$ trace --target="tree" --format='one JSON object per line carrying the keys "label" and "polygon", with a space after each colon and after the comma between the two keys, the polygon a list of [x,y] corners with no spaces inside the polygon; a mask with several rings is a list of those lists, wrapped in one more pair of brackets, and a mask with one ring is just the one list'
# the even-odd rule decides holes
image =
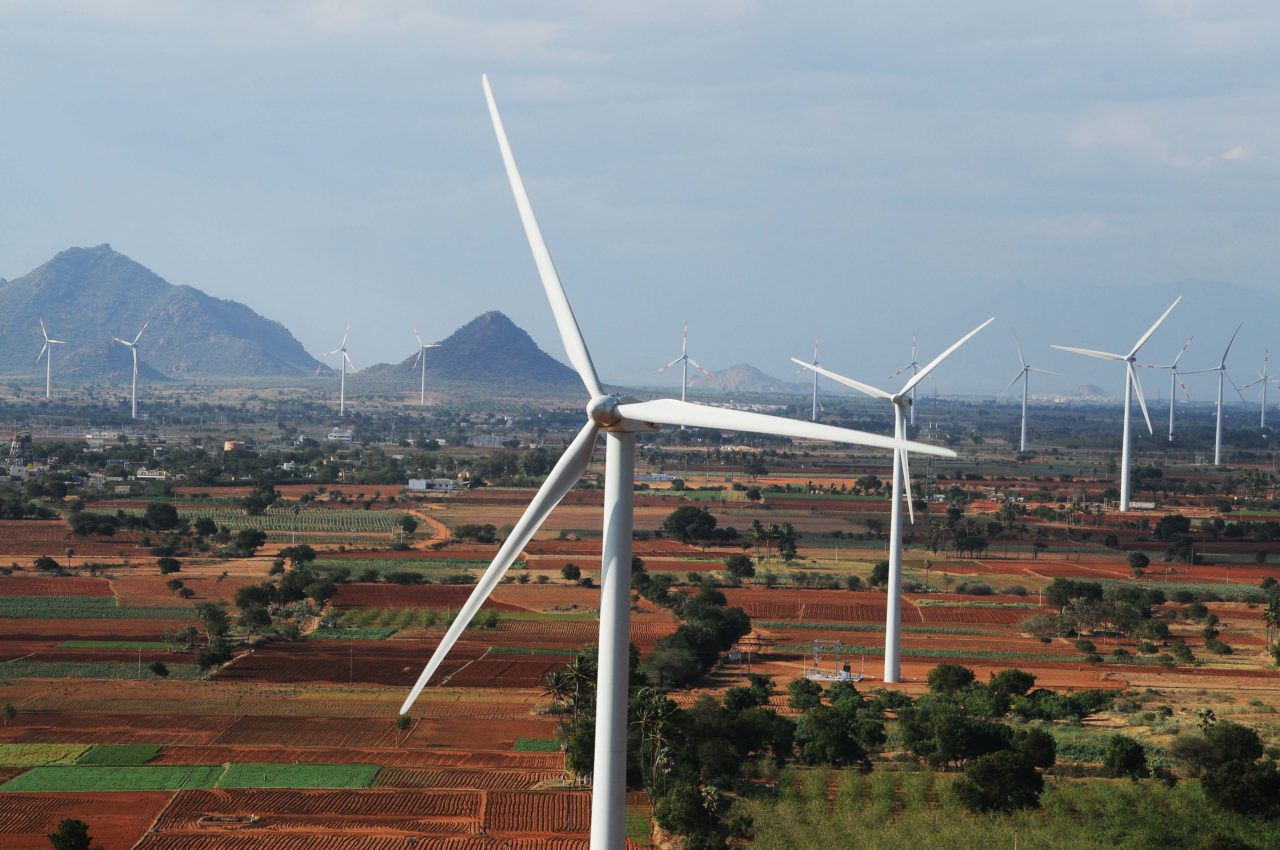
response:
{"label": "tree", "polygon": [[169,671],[164,662],[158,660],[150,664],[148,669],[155,675],[162,678],[169,676]]}
{"label": "tree", "polygon": [[868,581],[869,585],[875,587],[883,587],[887,586],[889,575],[889,565],[888,561],[878,561],[873,566]]}
{"label": "tree", "polygon": [[993,691],[997,691],[1007,696],[1024,696],[1034,687],[1036,679],[1034,675],[1016,668],[1009,668],[990,675],[988,687]]}
{"label": "tree", "polygon": [[1118,734],[1109,738],[1104,756],[1103,766],[1105,774],[1115,777],[1127,777],[1135,781],[1150,775],[1147,763],[1146,751],[1140,743],[1126,736]]}
{"label": "tree", "polygon": [[567,563],[562,568],[561,573],[563,578],[568,581],[578,581],[581,576],[581,569],[572,563]]}
{"label": "tree", "polygon": [[970,669],[957,664],[943,663],[934,667],[928,674],[928,684],[931,692],[953,695],[963,690],[975,682],[975,673]]}
{"label": "tree", "polygon": [[675,510],[664,519],[662,527],[665,532],[686,543],[709,538],[715,530],[717,522],[714,516],[706,509],[694,506],[683,506]]}
{"label": "tree", "polygon": [[5,703],[2,710],[4,721],[4,725],[7,726],[8,722],[16,718],[18,712],[12,703]]}
{"label": "tree", "polygon": [[252,556],[256,550],[267,542],[267,536],[265,532],[257,529],[244,529],[237,532],[233,544],[234,548],[248,556]]}
{"label": "tree", "polygon": [[1008,812],[1037,807],[1044,787],[1043,778],[1029,761],[1018,752],[1000,751],[981,756],[966,766],[964,777],[955,784],[955,794],[965,807],[974,812]]}
{"label": "tree", "polygon": [[168,575],[180,571],[181,567],[181,563],[178,559],[171,557],[162,557],[157,560],[157,565],[162,575]]}
{"label": "tree", "polygon": [[404,534],[408,536],[413,536],[419,526],[419,520],[410,514],[404,514],[398,523]]}
{"label": "tree", "polygon": [[194,607],[195,616],[204,629],[209,643],[212,644],[226,637],[229,630],[230,624],[225,601],[197,603]]}
{"label": "tree", "polygon": [[730,574],[738,578],[752,578],[755,574],[755,568],[752,559],[746,555],[737,554],[727,557],[725,563]]}
{"label": "tree", "polygon": [[194,524],[194,530],[197,535],[202,537],[217,534],[218,530],[217,524],[214,520],[208,517],[198,517]]}
{"label": "tree", "polygon": [[278,557],[288,559],[293,567],[308,564],[316,560],[317,554],[313,548],[307,544],[298,544],[282,548],[278,554]]}
{"label": "tree", "polygon": [[181,525],[181,519],[176,508],[173,504],[165,502],[149,502],[145,510],[145,520],[147,527],[153,530],[160,531],[175,529]]}
{"label": "tree", "polygon": [[1202,787],[1209,800],[1219,807],[1239,814],[1257,817],[1273,817],[1280,813],[1280,775],[1273,761],[1255,762],[1233,761],[1208,770],[1202,781]]}
{"label": "tree", "polygon": [[1034,767],[1045,769],[1053,766],[1056,762],[1056,739],[1049,733],[1037,726],[1027,726],[1014,732],[1014,749]]}
{"label": "tree", "polygon": [[35,559],[33,564],[36,570],[41,571],[57,571],[62,568],[54,558],[47,556],[40,556]]}
{"label": "tree", "polygon": [[790,696],[788,703],[792,708],[802,711],[806,711],[820,704],[822,697],[822,687],[816,682],[803,678],[793,680],[786,688]]}
{"label": "tree", "polygon": [[1150,559],[1145,553],[1136,551],[1128,554],[1127,559],[1134,577],[1141,577],[1150,563]]}
{"label": "tree", "polygon": [[[92,844],[88,826],[85,822],[75,819],[64,819],[59,824],[56,832],[47,835],[53,850],[91,850]],[[95,850],[101,850],[100,844]]]}

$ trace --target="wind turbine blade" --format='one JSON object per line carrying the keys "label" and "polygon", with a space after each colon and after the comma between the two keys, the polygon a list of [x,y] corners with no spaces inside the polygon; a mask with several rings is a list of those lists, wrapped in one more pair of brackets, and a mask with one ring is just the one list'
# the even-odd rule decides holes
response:
{"label": "wind turbine blade", "polygon": [[1192,400],[1188,389],[1183,382],[1179,382],[1179,386],[1182,390],[1184,394],[1186,401],[1190,401]]}
{"label": "wind turbine blade", "polygon": [[1124,361],[1127,359],[1124,355],[1120,355],[1111,353],[1088,349],[1053,344],[1049,347],[1054,349],[1083,355],[1100,359],[1114,361]]}
{"label": "wind turbine blade", "polygon": [[805,369],[815,372],[856,390],[873,397],[889,400],[893,398],[892,394],[872,386],[838,374],[819,366],[802,361],[796,358],[791,358],[793,362]]}
{"label": "wind turbine blade", "polygon": [[[332,351],[326,352],[319,356],[323,357],[327,357],[341,352],[343,349],[338,349]],[[116,340],[119,341],[121,340]]]}
{"label": "wind turbine blade", "polygon": [[694,360],[692,358],[688,358],[689,363],[708,377],[711,377],[711,373]]}
{"label": "wind turbine blade", "polygon": [[49,343],[46,341],[36,359],[34,360],[38,363],[46,353],[49,347]]}
{"label": "wind turbine blade", "polygon": [[1137,399],[1147,425],[1149,433],[1154,433],[1147,407],[1145,401],[1143,390],[1136,371],[1133,367],[1132,363],[1125,363],[1128,369],[1130,374]]}
{"label": "wind turbine blade", "polygon": [[1189,348],[1190,345],[1194,339],[1194,336],[1188,338],[1181,348],[1171,364],[1170,368],[1176,368],[1180,360]]}
{"label": "wind turbine blade", "polygon": [[503,544],[437,647],[400,709],[400,715],[406,714],[481,606],[547,517],[582,476],[588,466],[598,431],[594,423],[588,422],[553,469]]}
{"label": "wind turbine blade", "polygon": [[417,330],[414,327],[413,334],[415,338],[419,345],[420,349],[424,346]]}
{"label": "wind turbine blade", "polygon": [[48,340],[48,336],[46,328],[43,322],[42,317],[39,322],[42,334],[47,343]]}
{"label": "wind turbine blade", "polygon": [[1030,367],[1023,366],[1025,367],[1018,372],[998,396],[996,401],[999,403],[1012,387],[1029,371]]}
{"label": "wind turbine blade", "polygon": [[149,324],[149,320],[144,323],[144,324],[138,333],[133,342],[134,345],[136,345],[141,336],[148,326]]}
{"label": "wind turbine blade", "polygon": [[650,401],[619,404],[617,411],[624,418],[649,423],[748,432],[890,449],[906,448],[914,452],[941,457],[956,457],[955,453],[949,449],[848,429],[739,410],[715,407],[672,399],[659,399]]}
{"label": "wind turbine blade", "polygon": [[424,349],[420,348],[416,357],[412,365],[416,367],[420,365],[424,355]]}
{"label": "wind turbine blade", "polygon": [[1131,349],[1128,356],[1133,357],[1148,340],[1178,304],[1183,296],[1178,296],[1160,317],[1156,321],[1139,339]]}
{"label": "wind turbine blade", "polygon": [[133,344],[127,341],[117,337],[113,337],[112,340],[128,347],[132,347]]}
{"label": "wind turbine blade", "polygon": [[908,454],[907,450],[899,450],[902,468],[904,488],[904,495],[906,499],[908,508],[910,523],[914,525],[914,515],[913,502]]}
{"label": "wind turbine blade", "polygon": [[682,356],[677,358],[663,366],[658,369],[657,372],[660,373],[682,361],[684,359],[685,359],[683,354]]}
{"label": "wind turbine blade", "polygon": [[991,317],[961,338],[917,372],[913,376],[904,386],[899,394],[904,395],[917,385],[935,368],[956,350],[971,338],[995,320],[995,317]]}
{"label": "wind turbine blade", "polygon": [[351,324],[349,322],[345,329],[341,344],[339,350],[345,349],[346,344],[348,339]]}
{"label": "wind turbine blade", "polygon": [[1200,370],[1182,371],[1178,373],[1183,376],[1190,375],[1208,373],[1221,371],[1220,367],[1214,367]]}
{"label": "wind turbine blade", "polygon": [[487,76],[482,76],[482,85],[504,165],[531,251],[558,327],[567,356],[592,397],[603,395],[595,368],[539,227],[509,144]]}
{"label": "wind turbine blade", "polygon": [[342,352],[345,360],[350,369],[350,373],[353,373],[357,371],[357,368],[345,350]]}
{"label": "wind turbine blade", "polygon": [[1021,364],[1025,368],[1028,366],[1016,332],[1012,332],[1012,334]]}
{"label": "wind turbine blade", "polygon": [[1231,338],[1220,362],[1220,366],[1225,367],[1227,357],[1236,337],[1244,323],[1240,323]]}
{"label": "wind turbine blade", "polygon": [[1236,391],[1242,402],[1246,401],[1240,387],[1236,385],[1236,384],[1227,371],[1224,368],[1223,374],[1231,385]]}
{"label": "wind turbine blade", "polygon": [[1049,370],[1042,369],[1037,367],[1031,367],[1027,366],[1027,371],[1033,373],[1053,376],[1062,377],[1062,374]]}

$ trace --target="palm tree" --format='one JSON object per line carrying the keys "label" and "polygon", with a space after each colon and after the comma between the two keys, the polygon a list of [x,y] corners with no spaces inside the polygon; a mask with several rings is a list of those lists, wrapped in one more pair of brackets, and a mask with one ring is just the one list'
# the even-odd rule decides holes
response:
{"label": "palm tree", "polygon": [[543,677],[544,685],[543,696],[549,696],[556,705],[563,706],[569,703],[573,690],[572,682],[564,670],[557,670],[548,673]]}
{"label": "palm tree", "polygon": [[1263,610],[1263,617],[1267,632],[1267,643],[1269,647],[1271,643],[1274,631],[1280,627],[1280,595],[1272,595]]}
{"label": "palm tree", "polygon": [[759,562],[759,555],[760,545],[766,536],[766,530],[762,523],[758,520],[753,520],[749,529],[749,535],[754,543],[756,558]]}

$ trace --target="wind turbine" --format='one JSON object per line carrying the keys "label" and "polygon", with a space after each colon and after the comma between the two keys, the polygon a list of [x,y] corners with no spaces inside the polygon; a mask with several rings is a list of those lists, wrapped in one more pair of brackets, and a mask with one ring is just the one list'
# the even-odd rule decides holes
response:
{"label": "wind turbine", "polygon": [[417,359],[414,365],[421,365],[421,374],[420,405],[425,405],[425,352],[431,348],[441,347],[441,343],[425,344],[423,343],[415,327],[413,333],[419,345],[419,351]]}
{"label": "wind turbine", "polygon": [[818,365],[819,338],[815,338],[813,356],[812,361],[808,363],[797,361],[802,368],[796,371],[801,372],[806,368],[813,370],[812,402],[811,421],[816,421],[819,406],[817,396],[817,380],[819,372],[816,368]]}
{"label": "wind turbine", "polygon": [[485,96],[505,168],[529,245],[569,360],[587,389],[586,423],[554,467],[449,628],[399,711],[405,715],[480,607],[549,514],[586,471],[599,432],[606,433],[599,649],[590,850],[616,850],[624,846],[630,587],[635,433],[657,430],[659,425],[682,425],[825,440],[899,450],[904,448],[951,457],[952,451],[871,434],[766,415],[668,399],[643,402],[603,391],[585,342],[544,241],[515,162],[487,78],[482,78]]}
{"label": "wind turbine", "polygon": [[705,375],[711,378],[711,373],[687,355],[688,323],[686,319],[684,326],[682,341],[682,355],[657,370],[658,374],[678,363],[682,363],[682,375],[681,400],[685,402],[688,376],[688,366],[691,364]]}
{"label": "wind turbine", "polygon": [[1243,402],[1244,396],[1226,371],[1226,362],[1228,354],[1243,323],[1241,323],[1231,337],[1218,365],[1207,369],[1197,370],[1182,373],[1186,375],[1217,372],[1218,376],[1214,462],[1214,466],[1220,466],[1222,461],[1222,444],[1224,412],[1223,407],[1224,382],[1230,382]]}
{"label": "wind turbine", "polygon": [[1013,337],[1022,368],[1008,384],[997,399],[997,403],[1021,379],[1023,383],[1022,394],[1020,443],[1019,451],[1024,452],[1028,449],[1028,421],[1027,417],[1028,397],[1028,377],[1030,373],[1036,373],[1050,375],[1056,375],[1057,373],[1029,366],[1027,363],[1015,332]]}
{"label": "wind turbine", "polygon": [[[906,448],[901,448],[894,453],[889,561],[888,596],[885,648],[884,681],[891,684],[900,681],[901,585],[902,532],[902,504],[905,496],[911,521],[915,523],[910,488],[910,474]],[[928,374],[963,344],[993,321],[993,316],[961,338],[924,367],[916,370],[898,393],[891,393],[794,358],[793,362],[840,383],[871,396],[889,401],[894,408],[894,439],[905,440],[906,416],[904,409],[913,406],[912,395],[915,388]]]}
{"label": "wind turbine", "polygon": [[1132,398],[1135,392],[1150,433],[1153,433],[1140,382],[1133,366],[1137,353],[1165,320],[1183,297],[1179,295],[1149,329],[1140,337],[1127,354],[1123,355],[1087,349],[1056,345],[1049,347],[1100,359],[1125,363],[1124,415],[1122,445],[1120,501],[1120,511],[1128,511],[1130,500],[1131,407]]}
{"label": "wind turbine", "polygon": [[1183,345],[1170,365],[1163,366],[1154,364],[1144,364],[1147,368],[1166,369],[1170,371],[1171,377],[1171,382],[1168,423],[1168,438],[1170,442],[1174,439],[1174,425],[1177,390],[1181,387],[1189,402],[1190,396],[1185,386],[1178,381],[1179,372],[1177,368],[1180,360],[1188,349],[1195,336],[1191,336]]}
{"label": "wind turbine", "polygon": [[50,338],[42,319],[39,322],[44,340],[44,344],[39,355],[37,356],[36,361],[38,363],[42,356],[46,358],[46,399],[51,398],[51,369],[52,345],[61,344],[66,344],[66,341]]}
{"label": "wind turbine", "polygon": [[[910,369],[913,377],[919,372],[918,355],[918,345],[917,334],[913,331],[912,342],[912,350],[910,362],[893,373],[889,379],[895,378],[908,369]],[[910,405],[909,422],[910,426],[914,428],[915,420],[915,394],[913,389],[910,399]]]}
{"label": "wind turbine", "polygon": [[114,336],[112,340],[123,345],[130,349],[132,354],[132,379],[131,402],[131,418],[137,419],[137,385],[139,369],[138,342],[149,323],[149,319],[131,342]]}
{"label": "wind turbine", "polygon": [[1256,385],[1260,385],[1261,410],[1260,417],[1260,428],[1266,428],[1266,416],[1267,394],[1268,385],[1273,382],[1269,372],[1269,348],[1264,354],[1264,365],[1262,371],[1257,372],[1259,379],[1243,386],[1241,390],[1249,388]]}
{"label": "wind turbine", "polygon": [[350,322],[345,331],[339,348],[321,355],[321,357],[327,357],[336,354],[341,354],[340,363],[341,370],[340,385],[340,416],[345,416],[345,376],[347,372],[347,368],[349,364],[353,373],[357,370],[348,354],[346,345],[350,328]]}

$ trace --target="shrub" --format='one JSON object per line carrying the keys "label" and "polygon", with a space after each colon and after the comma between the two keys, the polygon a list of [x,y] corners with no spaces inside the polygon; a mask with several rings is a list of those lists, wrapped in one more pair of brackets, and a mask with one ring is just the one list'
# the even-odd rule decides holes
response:
{"label": "shrub", "polygon": [[955,795],[965,807],[974,812],[1009,812],[1038,806],[1040,795],[1044,787],[1043,779],[1032,764],[1020,754],[1009,751],[999,751],[978,758],[966,766],[964,778],[954,785]]}
{"label": "shrub", "polygon": [[1109,738],[1104,756],[1103,765],[1106,774],[1115,777],[1127,777],[1134,781],[1151,775],[1147,765],[1146,751],[1140,743],[1126,736],[1117,734]]}

